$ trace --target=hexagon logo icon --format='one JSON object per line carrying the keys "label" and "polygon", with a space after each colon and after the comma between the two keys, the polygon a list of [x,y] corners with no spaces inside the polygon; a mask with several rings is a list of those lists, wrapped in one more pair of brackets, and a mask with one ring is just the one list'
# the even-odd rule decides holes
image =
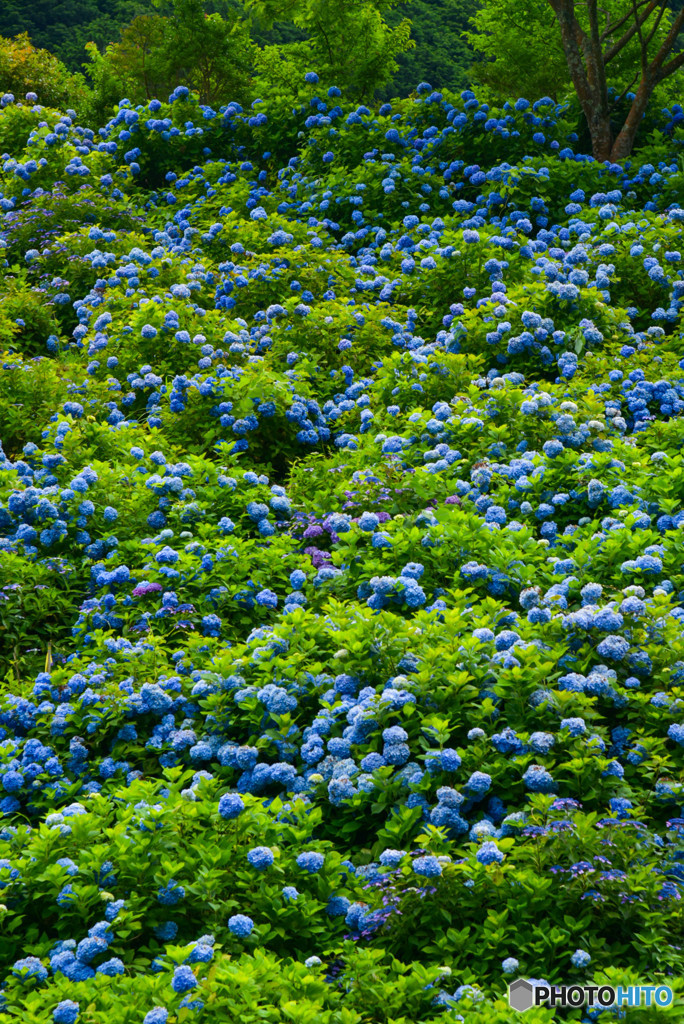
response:
{"label": "hexagon logo icon", "polygon": [[509,1003],[512,1008],[520,1012],[525,1011],[534,1005],[534,988],[532,984],[525,979],[520,978],[513,982],[509,986]]}

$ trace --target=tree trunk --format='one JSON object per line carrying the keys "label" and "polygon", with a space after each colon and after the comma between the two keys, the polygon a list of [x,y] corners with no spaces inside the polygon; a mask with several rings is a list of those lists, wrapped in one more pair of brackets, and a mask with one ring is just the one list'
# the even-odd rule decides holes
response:
{"label": "tree trunk", "polygon": [[594,158],[601,162],[610,159],[612,143],[609,105],[599,40],[587,36],[576,19],[573,0],[549,0],[559,24],[562,43],[572,81],[588,124]]}
{"label": "tree trunk", "polygon": [[613,145],[610,115],[602,113],[598,110],[588,112],[585,109],[592,145],[592,154],[599,163],[612,159],[612,149]]}
{"label": "tree trunk", "polygon": [[[589,19],[590,29],[588,35],[577,20],[575,8],[580,0],[548,0],[559,24],[562,43],[572,81],[588,124],[594,157],[597,161],[619,163],[630,155],[641,122],[655,86],[684,66],[684,50],[671,59],[671,54],[684,26],[684,8],[673,16],[670,26],[655,56],[649,60],[648,50],[665,10],[664,0],[632,0],[632,23],[607,51],[603,52],[602,45],[611,31],[600,32],[598,0],[584,0]],[[612,137],[605,66],[637,35],[641,53],[641,80],[627,117],[616,139]],[[658,7],[659,12],[649,31],[642,33],[642,28]],[[629,12],[618,21],[616,27],[623,27],[630,17]]]}

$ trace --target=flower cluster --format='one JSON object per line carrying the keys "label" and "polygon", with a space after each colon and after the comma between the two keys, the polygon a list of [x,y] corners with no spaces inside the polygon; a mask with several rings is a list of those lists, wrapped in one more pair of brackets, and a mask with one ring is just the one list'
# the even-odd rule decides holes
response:
{"label": "flower cluster", "polygon": [[[679,107],[658,115],[661,135],[622,167],[582,155],[572,112],[547,98],[489,106],[469,91],[442,94],[423,82],[413,96],[371,109],[348,102],[309,71],[301,108],[201,107],[186,87],[134,109],[125,99],[98,132],[80,125],[76,116],[3,97],[0,119],[9,148],[0,171],[0,334],[7,342],[0,375],[0,626],[9,640],[0,650],[0,886],[5,939],[0,950],[0,1016],[72,1024],[87,1014],[162,1024],[195,1011],[251,1020],[253,992],[278,991],[277,1007],[313,1003],[320,1019],[358,1013],[354,993],[370,962],[383,994],[363,1015],[428,1020],[455,1006],[475,1024],[492,1018],[506,979],[521,970],[550,975],[559,953],[547,943],[550,921],[582,921],[566,958],[575,971],[619,965],[643,975],[639,951],[659,943],[673,977],[679,964],[670,934],[684,879],[679,848],[684,827],[684,570],[681,560],[684,368],[678,345],[684,314]],[[444,992],[445,957],[464,982]],[[635,940],[623,949],[625,913]]]}

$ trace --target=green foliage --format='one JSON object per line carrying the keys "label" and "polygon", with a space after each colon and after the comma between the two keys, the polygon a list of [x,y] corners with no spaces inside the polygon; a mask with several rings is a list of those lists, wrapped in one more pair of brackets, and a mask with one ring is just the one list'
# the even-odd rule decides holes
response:
{"label": "green foliage", "polygon": [[27,270],[23,267],[14,267],[8,269],[3,279],[0,291],[2,295],[2,307],[0,333],[0,342],[12,350],[15,345],[23,352],[37,355],[43,353],[46,338],[60,328],[54,316],[55,310],[45,303],[45,295],[43,290],[30,284],[27,278]]}
{"label": "green foliage", "polygon": [[517,0],[490,0],[478,8],[471,20],[472,29],[465,34],[478,59],[471,69],[478,82],[490,88],[496,97],[518,95],[534,99],[547,94],[557,101],[572,87],[556,21],[548,0],[530,0],[522,6]]}
{"label": "green foliage", "polygon": [[385,99],[412,94],[419,82],[428,81],[435,89],[456,91],[468,87],[472,77],[471,66],[473,59],[473,51],[465,35],[470,18],[481,5],[481,0],[410,0],[400,3],[387,17],[391,25],[405,17],[411,20],[411,37],[416,46],[397,56],[398,68],[392,80],[381,93]]}
{"label": "green foliage", "polygon": [[106,119],[119,98],[125,96],[135,103],[165,93],[167,84],[164,80],[163,70],[159,66],[160,59],[164,54],[165,20],[158,14],[146,14],[139,16],[122,28],[120,42],[112,43],[101,53],[94,42],[89,42],[86,46],[89,62],[87,70],[93,83],[93,98],[91,104],[91,117]]}
{"label": "green foliage", "polygon": [[80,70],[84,55],[84,45],[91,40],[103,47],[116,37],[121,26],[150,7],[144,0],[60,0],[56,3],[46,0],[32,0],[31,4],[22,0],[3,0],[0,10],[0,35],[13,36],[18,33],[27,34],[34,46],[48,50],[59,58],[72,72]]}
{"label": "green foliage", "polygon": [[404,18],[393,27],[388,24],[387,15],[397,6],[398,0],[248,0],[247,6],[261,22],[269,25],[279,21],[289,20],[305,34],[305,41],[281,44],[274,55],[269,46],[257,60],[257,94],[278,95],[287,87],[287,69],[296,70],[295,82],[307,71],[314,70],[319,74],[322,84],[338,86],[345,94],[362,99],[371,99],[376,91],[387,85],[398,67],[397,58],[414,44],[410,38],[410,22]]}
{"label": "green foliage", "polygon": [[82,109],[87,96],[87,87],[82,75],[74,74],[56,57],[45,49],[36,49],[32,45],[26,32],[10,39],[0,36],[0,82],[3,92],[13,93],[20,100],[29,92],[35,92],[41,104],[45,106]]}
{"label": "green foliage", "polygon": [[217,13],[206,15],[202,0],[174,0],[173,11],[165,28],[163,46],[158,58],[161,72],[171,88],[184,83],[199,94],[200,102],[210,105],[233,100],[245,103],[250,93],[249,82],[254,56],[254,47],[250,39],[248,23],[236,14],[224,19]]}
{"label": "green foliage", "polygon": [[198,93],[200,101],[207,104],[222,103],[231,100],[245,103],[250,91],[254,47],[250,39],[248,23],[234,12],[227,20],[217,13],[206,15],[201,0],[175,0],[168,18],[156,13],[140,15],[122,29],[120,42],[110,44],[102,55],[92,44],[88,48],[95,91],[94,112],[103,111],[124,93],[134,104],[155,97],[165,98],[177,85],[186,85]]}
{"label": "green foliage", "polygon": [[[19,96],[33,89],[44,104],[75,107],[92,124],[100,123],[123,94],[136,103],[154,96],[162,98],[180,83],[197,90],[204,102],[215,103],[284,96],[289,104],[303,73],[315,67],[323,80],[362,100],[380,95],[408,95],[422,79],[440,88],[461,88],[466,84],[471,51],[462,33],[479,0],[441,0],[437,3],[361,0],[340,3],[327,0],[269,0],[247,4],[239,0],[159,0],[150,6],[139,0],[71,0],[55,8],[40,0],[31,6],[8,0],[0,13],[0,35],[23,31],[20,53],[0,59],[0,76]],[[82,75],[72,73],[84,69],[93,88],[91,94]],[[28,37],[34,45],[51,51],[31,51]],[[6,48],[17,48],[7,40]]]}

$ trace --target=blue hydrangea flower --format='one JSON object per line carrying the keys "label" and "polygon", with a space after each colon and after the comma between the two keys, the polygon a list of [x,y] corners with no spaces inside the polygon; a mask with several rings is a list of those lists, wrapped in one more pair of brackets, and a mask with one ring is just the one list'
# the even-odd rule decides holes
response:
{"label": "blue hydrangea flower", "polygon": [[589,965],[592,959],[589,953],[579,948],[571,955],[571,961],[572,965],[578,968],[583,968]]}
{"label": "blue hydrangea flower", "polygon": [[601,656],[613,660],[623,660],[629,650],[629,642],[623,637],[616,635],[610,635],[600,642],[597,647],[597,653]]}
{"label": "blue hydrangea flower", "polygon": [[481,797],[490,789],[492,781],[491,776],[486,773],[477,771],[472,773],[466,784],[466,789],[477,797]]}
{"label": "blue hydrangea flower", "polygon": [[93,935],[83,939],[78,944],[76,950],[76,955],[80,963],[89,964],[101,953],[105,952],[109,942],[103,937]]}
{"label": "blue hydrangea flower", "polygon": [[68,999],[60,1001],[53,1011],[53,1018],[56,1024],[74,1024],[77,1020],[79,1013],[80,1004],[72,1000]]}
{"label": "blue hydrangea flower", "polygon": [[673,723],[669,727],[667,733],[668,737],[672,739],[680,745],[684,746],[684,724]]}
{"label": "blue hydrangea flower", "polygon": [[583,735],[587,730],[585,720],[579,717],[573,717],[565,719],[560,722],[561,728],[566,728],[572,737]]}
{"label": "blue hydrangea flower", "polygon": [[167,1024],[168,1018],[168,1010],[162,1007],[155,1007],[147,1013],[143,1021],[143,1024]]}
{"label": "blue hydrangea flower", "polygon": [[254,927],[254,923],[250,917],[242,914],[232,915],[228,920],[228,926],[230,931],[239,938],[245,938],[250,935]]}
{"label": "blue hydrangea flower", "polygon": [[380,854],[379,860],[382,865],[393,868],[399,865],[404,856],[406,855],[404,851],[400,851],[391,849],[387,849]]}
{"label": "blue hydrangea flower", "polygon": [[248,852],[247,857],[249,864],[258,870],[264,870],[271,866],[274,862],[274,855],[270,847],[260,846],[252,849]]}
{"label": "blue hydrangea flower", "polygon": [[296,569],[290,574],[289,581],[293,590],[300,590],[306,581],[306,574],[300,569]]}
{"label": "blue hydrangea flower", "polygon": [[327,914],[332,917],[342,916],[346,915],[350,906],[350,901],[347,897],[339,896],[331,896],[326,907]]}
{"label": "blue hydrangea flower", "polygon": [[174,880],[170,880],[167,884],[158,891],[157,898],[158,902],[165,906],[170,906],[175,905],[181,901],[185,895],[185,888]]}
{"label": "blue hydrangea flower", "polygon": [[542,766],[534,764],[527,769],[523,775],[523,780],[527,788],[532,792],[549,793],[554,792],[557,787],[555,782],[549,772]]}
{"label": "blue hydrangea flower", "polygon": [[178,925],[174,922],[169,920],[154,928],[154,932],[157,938],[163,941],[173,941],[177,935],[178,929]]}
{"label": "blue hydrangea flower", "polygon": [[504,859],[504,853],[499,850],[495,842],[491,841],[484,841],[476,853],[476,858],[478,862],[484,865],[495,863],[502,863]]}
{"label": "blue hydrangea flower", "polygon": [[26,981],[35,979],[38,983],[46,980],[48,975],[47,969],[43,965],[39,959],[33,956],[30,956],[25,958],[18,960],[12,965],[12,972],[16,977]]}
{"label": "blue hydrangea flower", "polygon": [[299,854],[296,859],[296,863],[298,867],[312,874],[317,873],[323,866],[325,859],[324,855],[320,853],[312,851],[306,851]]}
{"label": "blue hydrangea flower", "polygon": [[174,975],[171,984],[173,991],[180,994],[197,987],[197,980],[194,973],[189,966],[182,965],[175,968]]}
{"label": "blue hydrangea flower", "polygon": [[113,977],[124,974],[125,968],[123,963],[120,958],[114,957],[98,965],[96,973],[104,975],[109,977]]}
{"label": "blue hydrangea flower", "polygon": [[222,796],[219,801],[218,808],[219,813],[224,819],[229,820],[236,818],[241,814],[245,807],[244,802],[239,794],[227,793]]}
{"label": "blue hydrangea flower", "polygon": [[430,855],[418,856],[413,860],[412,865],[413,870],[418,874],[424,875],[428,877],[436,877],[442,874],[442,867],[436,856]]}

